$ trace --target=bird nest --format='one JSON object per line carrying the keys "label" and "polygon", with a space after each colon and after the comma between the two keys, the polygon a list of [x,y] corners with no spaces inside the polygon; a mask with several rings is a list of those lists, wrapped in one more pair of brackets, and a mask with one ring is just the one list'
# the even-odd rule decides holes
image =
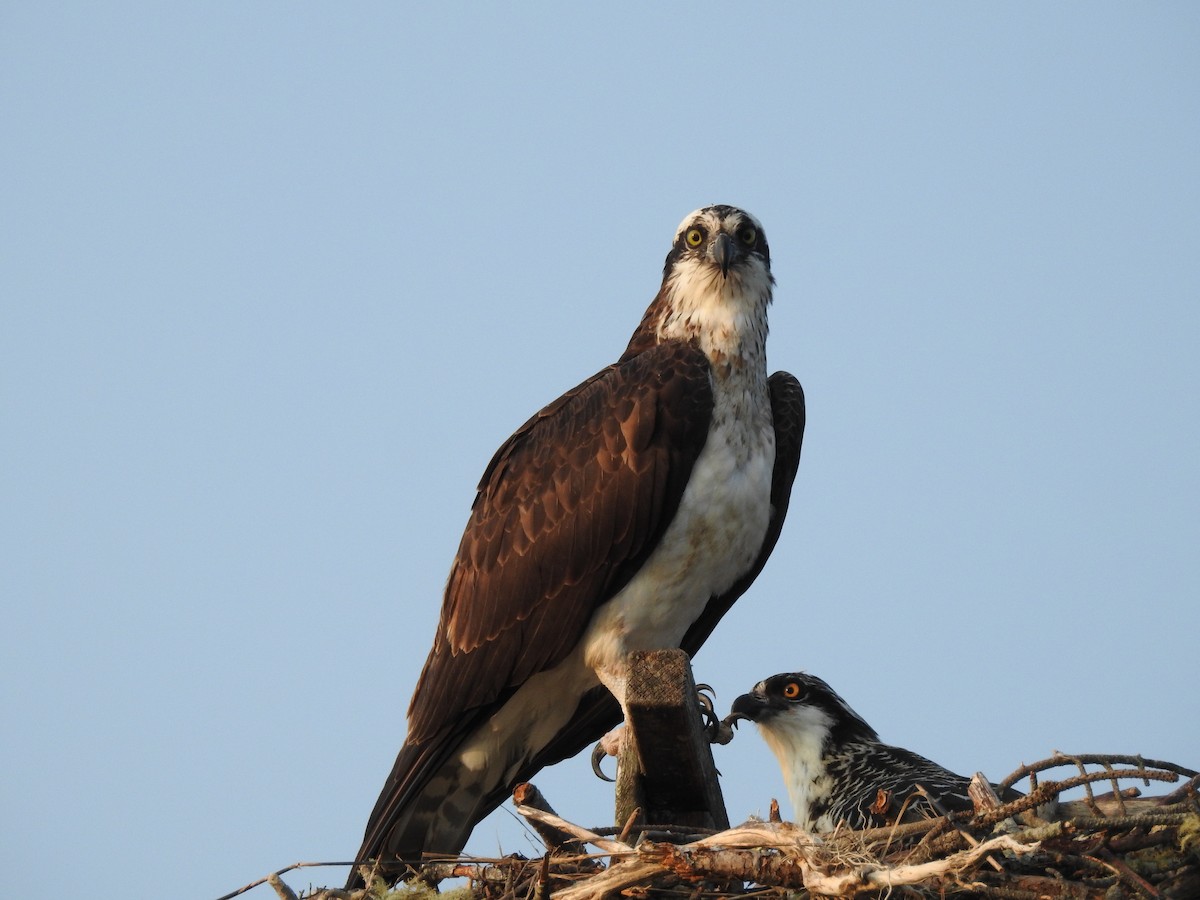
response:
{"label": "bird nest", "polygon": [[[592,900],[621,896],[729,897],[748,894],[773,897],[889,897],[899,892],[940,897],[984,897],[1008,900],[1154,898],[1200,898],[1200,774],[1172,763],[1127,756],[1055,756],[1020,768],[1001,783],[1001,788],[1024,783],[1026,795],[1002,804],[984,777],[976,775],[971,788],[976,810],[886,827],[813,835],[779,819],[774,802],[770,821],[751,821],[728,830],[700,834],[694,829],[653,828],[632,841],[634,822],[614,836],[586,830],[555,816],[530,784],[516,793],[517,809],[544,838],[549,851],[541,858],[457,859],[423,864],[414,879],[393,891],[375,879],[367,889],[353,892],[325,889],[302,895],[314,900],[418,900],[443,878],[466,878],[465,886],[440,895],[441,900]],[[1143,798],[1137,784],[1176,783],[1185,781],[1170,794]],[[268,878],[285,900],[298,898],[275,874]],[[1084,798],[1065,802],[1063,793],[1081,789]],[[1047,775],[1066,767],[1071,771],[1054,780]],[[894,798],[880,796],[882,809]]]}

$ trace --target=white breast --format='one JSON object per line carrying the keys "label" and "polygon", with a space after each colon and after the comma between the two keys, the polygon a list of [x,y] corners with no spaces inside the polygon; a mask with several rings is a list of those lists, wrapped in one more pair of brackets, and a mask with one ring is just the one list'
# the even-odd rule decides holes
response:
{"label": "white breast", "polygon": [[676,514],[658,546],[632,581],[594,616],[584,640],[584,660],[624,706],[626,656],[631,650],[675,648],[711,598],[725,591],[751,567],[761,549],[770,516],[770,491],[776,447],[764,379],[731,377],[718,387],[710,435],[696,462]]}

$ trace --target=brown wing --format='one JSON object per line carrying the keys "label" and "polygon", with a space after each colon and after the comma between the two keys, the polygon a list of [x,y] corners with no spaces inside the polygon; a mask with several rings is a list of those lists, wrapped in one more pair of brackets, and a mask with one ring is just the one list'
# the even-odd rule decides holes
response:
{"label": "brown wing", "polygon": [[437,635],[409,708],[409,743],[422,743],[450,729],[468,711],[491,710],[533,674],[555,666],[576,646],[594,610],[627,583],[655,546],[673,516],[708,431],[713,400],[707,359],[695,345],[672,341],[606,368],[533,416],[496,452],[481,480],[472,512],[449,576]]}
{"label": "brown wing", "polygon": [[[776,458],[774,463],[771,493],[772,512],[762,548],[752,568],[725,593],[712,599],[681,641],[681,646],[690,656],[694,656],[721,618],[750,586],[762,570],[780,535],[788,509],[791,491],[798,470],[805,423],[805,400],[803,390],[797,379],[788,372],[775,372],[769,379],[770,396],[776,441]],[[621,721],[620,707],[608,691],[601,689],[592,692],[582,700],[573,719],[517,779],[525,780],[539,769],[573,756]]]}

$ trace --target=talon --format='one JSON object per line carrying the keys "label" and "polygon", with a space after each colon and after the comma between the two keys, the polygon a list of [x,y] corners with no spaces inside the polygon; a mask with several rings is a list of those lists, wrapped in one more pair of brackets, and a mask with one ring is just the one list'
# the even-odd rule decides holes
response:
{"label": "talon", "polygon": [[595,745],[591,755],[591,762],[593,771],[598,778],[611,783],[616,781],[608,776],[603,772],[601,765],[603,760],[608,754],[604,746],[604,741],[602,740]]}
{"label": "talon", "polygon": [[736,724],[736,720],[731,721],[731,717],[727,717],[718,721],[714,720],[713,726],[710,732],[710,743],[724,745],[730,743],[734,737]]}
{"label": "talon", "polygon": [[710,743],[725,745],[732,741],[734,737],[738,721],[746,717],[739,715],[731,714],[717,722],[715,722],[710,732]]}
{"label": "talon", "polygon": [[721,720],[721,725],[724,726],[730,727],[731,730],[736,730],[738,722],[742,720],[747,720],[746,716],[740,713],[731,713]]}
{"label": "talon", "polygon": [[713,699],[709,697],[708,693],[715,695],[714,689],[709,684],[697,684],[697,701],[701,709],[701,715],[704,723],[703,728],[709,736],[710,743],[715,741],[719,731],[720,724],[717,718]]}

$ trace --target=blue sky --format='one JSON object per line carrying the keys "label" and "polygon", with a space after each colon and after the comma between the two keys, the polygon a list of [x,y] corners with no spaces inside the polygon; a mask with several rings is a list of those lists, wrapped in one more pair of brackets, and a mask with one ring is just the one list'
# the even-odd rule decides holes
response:
{"label": "blue sky", "polygon": [[[1200,532],[1200,9],[1191,4],[1060,4],[452,6],[246,4],[9,4],[0,13],[0,204],[0,521],[4,659],[0,880],[16,895],[68,876],[100,898],[162,888],[212,898],[297,859],[349,859],[404,733],[403,713],[433,632],[442,585],[480,473],[495,447],[533,411],[617,356],[654,292],[676,223],[712,201],[744,206],[765,224],[778,283],[768,356],[806,385],[810,420],[790,517],[773,560],[695,660],[722,708],[763,676],[803,667],[827,679],[886,737],[960,770],[1000,776],[1051,751],[1137,753],[1200,765],[1200,705],[1195,688]],[[786,796],[773,761],[751,729],[716,754],[732,819]],[[575,759],[536,779],[561,814],[588,826],[611,818],[611,791]],[[476,829],[470,851],[536,851],[503,811]],[[313,883],[341,883],[345,870],[315,871]]]}

